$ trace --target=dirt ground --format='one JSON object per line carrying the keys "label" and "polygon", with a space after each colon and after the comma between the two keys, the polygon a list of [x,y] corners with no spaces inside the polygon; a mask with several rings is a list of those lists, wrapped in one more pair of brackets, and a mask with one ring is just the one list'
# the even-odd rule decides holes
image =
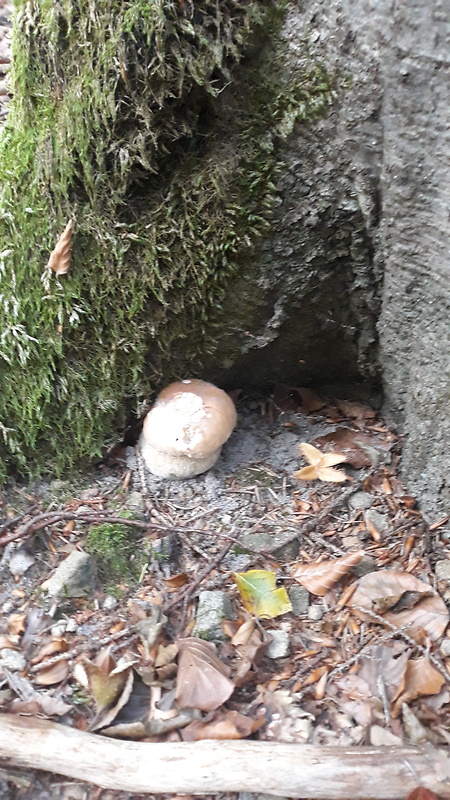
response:
{"label": "dirt ground", "polygon": [[[203,475],[184,481],[169,481],[150,475],[135,446],[116,446],[93,471],[74,480],[51,480],[6,487],[0,496],[1,592],[0,701],[5,712],[38,714],[85,731],[98,724],[98,705],[91,684],[80,685],[80,664],[128,659],[134,676],[134,693],[143,680],[151,692],[168,693],[177,682],[176,657],[166,657],[163,673],[157,671],[158,658],[189,636],[212,640],[234,683],[233,695],[214,711],[197,710],[194,721],[211,725],[204,734],[185,725],[156,737],[149,722],[139,738],[150,741],[210,738],[237,713],[249,736],[261,740],[348,746],[365,744],[448,743],[450,639],[446,636],[450,582],[447,520],[426,520],[396,477],[401,448],[398,439],[367,405],[318,398],[313,392],[277,387],[273,396],[238,399],[239,423],[216,466]],[[77,596],[51,595],[47,582],[71,553],[87,551],[92,529],[124,518],[126,513],[129,537],[122,543],[125,575],[104,564],[104,553],[90,549],[96,572]],[[95,800],[135,798],[48,775],[2,768],[0,798],[76,798]],[[252,569],[275,576],[279,590],[286,590],[291,608],[252,614],[234,574],[253,576]],[[303,442],[344,456],[345,481],[303,480],[293,474],[306,465],[298,446]],[[142,695],[138,712],[129,703],[98,727],[118,736],[114,724],[133,724],[149,716],[149,695]],[[224,604],[216,629],[201,630],[199,595],[213,591]],[[156,606],[163,610],[165,621],[156,640],[146,644],[138,632],[141,620],[148,622]],[[417,669],[428,678],[419,683],[411,676]],[[251,640],[241,635],[251,625]]]}

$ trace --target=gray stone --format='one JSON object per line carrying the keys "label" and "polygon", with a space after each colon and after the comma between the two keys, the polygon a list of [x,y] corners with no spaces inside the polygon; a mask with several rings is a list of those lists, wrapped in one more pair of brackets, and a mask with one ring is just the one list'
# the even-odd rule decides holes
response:
{"label": "gray stone", "polygon": [[400,746],[403,745],[403,740],[385,728],[377,725],[372,725],[370,729],[370,744],[375,747],[383,746],[390,747]]}
{"label": "gray stone", "polygon": [[429,740],[430,736],[430,732],[426,729],[406,703],[402,704],[402,715],[405,734],[406,737],[412,744],[417,745]]}
{"label": "gray stone", "polygon": [[139,514],[145,513],[146,509],[145,501],[141,493],[137,491],[131,491],[128,496],[125,502],[126,508]]}
{"label": "gray stone", "polygon": [[371,495],[364,491],[359,491],[349,497],[348,503],[351,508],[355,511],[362,510],[366,510],[371,507],[373,503],[375,498]]}
{"label": "gray stone", "polygon": [[265,650],[265,655],[272,659],[284,658],[289,654],[290,648],[290,638],[288,632],[277,629],[270,629],[266,632],[272,636],[272,640]]}
{"label": "gray stone", "polygon": [[307,614],[310,603],[310,595],[308,590],[304,587],[300,585],[293,585],[289,590],[288,594],[292,605],[292,613],[298,618]]}
{"label": "gray stone", "polygon": [[439,647],[440,652],[443,657],[446,658],[450,656],[450,640],[449,638],[445,638],[441,643]]}
{"label": "gray stone", "polygon": [[193,635],[208,640],[223,640],[226,638],[223,633],[221,624],[223,619],[231,619],[234,617],[230,601],[228,595],[222,591],[205,591],[200,592],[195,625],[193,631]]}
{"label": "gray stone", "polygon": [[102,606],[103,609],[107,611],[114,609],[118,604],[118,599],[111,595],[107,595],[103,601]]}
{"label": "gray stone", "polygon": [[297,540],[292,540],[292,532],[281,530],[275,533],[257,532],[252,534],[242,533],[239,540],[243,548],[248,547],[253,550],[262,551],[268,551],[288,560],[296,558],[298,554],[299,544]]}
{"label": "gray stone", "polygon": [[360,562],[353,567],[350,570],[353,575],[358,578],[362,577],[362,576],[374,571],[376,568],[376,560],[372,557],[368,555],[364,554],[362,557]]}
{"label": "gray stone", "polygon": [[450,559],[443,559],[436,562],[435,568],[435,572],[437,580],[444,581],[450,583]]}
{"label": "gray stone", "polygon": [[2,649],[0,652],[0,667],[4,667],[12,671],[21,671],[25,668],[27,663],[26,659],[23,654],[14,650],[10,649]]}
{"label": "gray stone", "polygon": [[80,597],[85,595],[92,589],[95,571],[93,560],[90,555],[82,551],[75,550],[62,562],[51,577],[42,584],[42,588],[46,589],[49,594],[53,596],[59,596]]}
{"label": "gray stone", "polygon": [[12,575],[17,576],[22,576],[35,562],[34,556],[30,554],[24,546],[21,546],[11,557],[9,561],[9,569]]}
{"label": "gray stone", "polygon": [[317,621],[321,620],[324,615],[324,609],[320,604],[309,605],[308,612],[308,618],[312,621]]}

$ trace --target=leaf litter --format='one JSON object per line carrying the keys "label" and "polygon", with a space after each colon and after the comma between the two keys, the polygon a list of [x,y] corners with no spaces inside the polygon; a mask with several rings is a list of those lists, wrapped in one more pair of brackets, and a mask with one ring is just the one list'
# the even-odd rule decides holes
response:
{"label": "leaf litter", "polygon": [[[449,586],[435,580],[434,563],[449,558],[444,522],[429,526],[397,477],[398,442],[372,409],[361,403],[331,401],[308,389],[277,389],[272,399],[241,415],[241,425],[215,471],[183,483],[157,481],[143,470],[135,450],[106,460],[92,485],[70,491],[70,497],[57,499],[30,487],[26,494],[4,494],[0,535],[8,536],[11,559],[21,546],[30,554],[28,569],[10,573],[9,605],[0,634],[0,700],[3,712],[45,715],[103,735],[149,741],[253,738],[268,741],[354,745],[368,742],[379,728],[407,743],[412,723],[434,744],[449,741],[445,732],[450,722],[448,620]],[[122,522],[135,541],[134,563],[139,567],[112,588],[99,581],[81,597],[46,597],[41,589],[40,609],[35,593],[73,549],[82,550],[91,525],[106,524],[130,508],[132,499],[140,509]],[[196,635],[198,597],[201,592],[222,593],[228,600],[214,633]],[[389,533],[377,538],[370,527],[380,518],[387,520]],[[310,464],[299,470],[299,448]],[[347,464],[342,480],[334,465]]]}

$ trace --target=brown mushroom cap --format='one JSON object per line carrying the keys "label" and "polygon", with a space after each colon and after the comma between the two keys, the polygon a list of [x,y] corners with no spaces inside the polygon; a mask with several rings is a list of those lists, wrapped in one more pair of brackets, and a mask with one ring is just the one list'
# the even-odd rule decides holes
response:
{"label": "brown mushroom cap", "polygon": [[236,422],[236,410],[233,402],[224,391],[209,383],[196,379],[174,382],[161,392],[155,404],[144,420],[143,437],[146,442],[160,452],[175,456],[183,455],[189,458],[202,458],[218,450],[231,434]]}

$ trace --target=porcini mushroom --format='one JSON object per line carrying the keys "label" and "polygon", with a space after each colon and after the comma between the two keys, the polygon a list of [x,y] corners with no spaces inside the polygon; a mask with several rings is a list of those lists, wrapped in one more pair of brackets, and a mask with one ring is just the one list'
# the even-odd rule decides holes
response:
{"label": "porcini mushroom", "polygon": [[142,456],[148,469],[157,476],[172,479],[184,479],[203,473],[215,464],[220,454],[222,446],[232,433],[237,417],[234,403],[224,391],[209,383],[196,379],[173,382],[160,393],[153,407],[145,418],[139,444]]}

